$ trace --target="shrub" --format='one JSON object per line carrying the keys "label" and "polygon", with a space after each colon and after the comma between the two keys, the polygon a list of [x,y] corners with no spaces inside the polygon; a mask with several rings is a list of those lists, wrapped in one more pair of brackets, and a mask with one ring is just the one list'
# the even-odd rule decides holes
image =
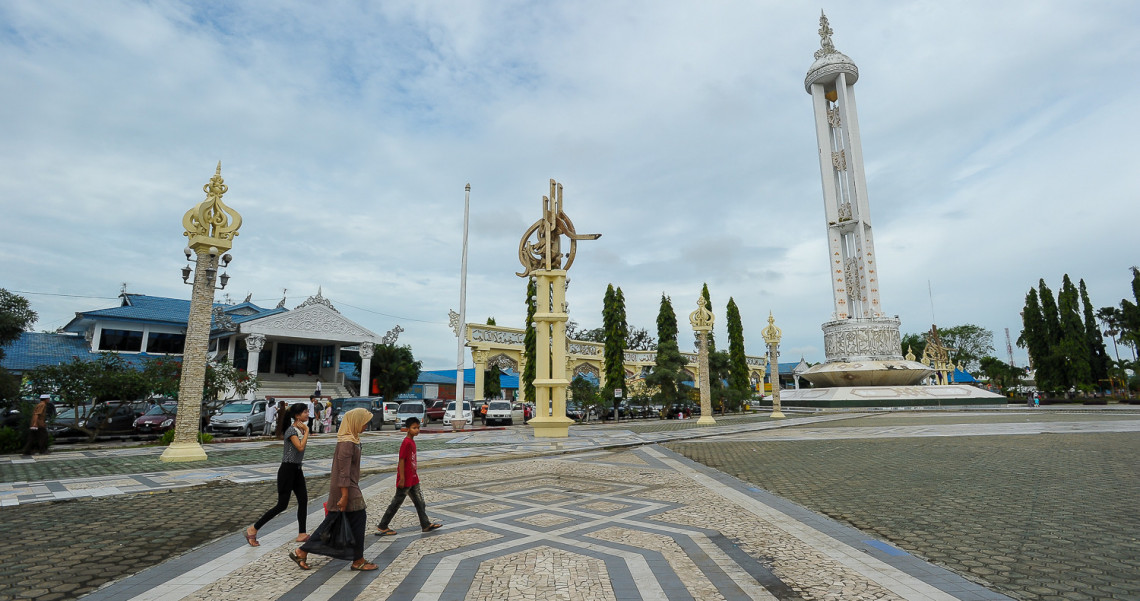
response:
{"label": "shrub", "polygon": [[22,431],[9,427],[4,427],[0,429],[0,453],[15,453],[21,451],[26,441]]}
{"label": "shrub", "polygon": [[[169,446],[172,442],[176,432],[172,429],[163,434],[159,441],[160,446]],[[212,434],[199,432],[198,437],[198,442],[201,444],[211,443],[214,438]]]}

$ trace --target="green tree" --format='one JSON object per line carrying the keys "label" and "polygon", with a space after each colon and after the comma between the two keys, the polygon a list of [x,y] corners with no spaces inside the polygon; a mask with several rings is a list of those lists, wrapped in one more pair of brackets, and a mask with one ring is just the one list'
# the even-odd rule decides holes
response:
{"label": "green tree", "polygon": [[742,400],[751,394],[751,390],[745,348],[745,343],[740,312],[734,300],[731,296],[726,309],[726,315],[729,344],[729,388]]}
{"label": "green tree", "polygon": [[580,328],[579,324],[573,320],[569,320],[566,324],[566,336],[568,340],[573,340],[587,342],[605,343],[605,329],[602,327],[586,330]]}
{"label": "green tree", "polygon": [[1067,377],[1063,358],[1060,354],[1061,330],[1060,320],[1056,298],[1041,278],[1038,287],[1038,296],[1041,306],[1041,313],[1043,318],[1045,338],[1047,342],[1047,353],[1038,361],[1035,357],[1035,365],[1039,383],[1043,372],[1045,372],[1045,381],[1051,384],[1044,389],[1055,392],[1068,389]]}
{"label": "green tree", "polygon": [[939,333],[944,345],[956,349],[952,354],[954,361],[963,363],[967,371],[976,371],[979,367],[979,362],[982,357],[991,355],[994,351],[993,342],[993,335],[991,331],[973,324],[964,324],[945,328],[939,328]]}
{"label": "green tree", "polygon": [[1038,389],[1048,391],[1056,391],[1060,385],[1056,371],[1051,369],[1052,355],[1052,348],[1046,325],[1038,298],[1038,291],[1032,287],[1026,296],[1025,306],[1022,312],[1023,328],[1017,340],[1018,346],[1027,349],[1032,364],[1037,373],[1035,378]]}
{"label": "green tree", "polygon": [[1140,343],[1140,268],[1131,267],[1133,278],[1131,283],[1132,287],[1134,302],[1127,299],[1121,299],[1119,315],[1120,339],[1130,346],[1135,354]]}
{"label": "green tree", "polygon": [[[708,283],[704,283],[702,289],[701,295],[704,299],[706,308],[711,312],[713,311],[713,306],[707,284]],[[710,354],[716,352],[716,346],[714,334],[714,330],[710,329],[707,334],[708,348]],[[698,334],[694,332],[694,346],[699,348],[699,342],[700,338]]]}
{"label": "green tree", "polygon": [[1079,282],[1080,299],[1082,304],[1086,343],[1090,360],[1091,377],[1093,385],[1098,386],[1108,379],[1109,360],[1103,338],[1098,326],[1096,318],[1090,301],[1085,282],[1082,278]]}
{"label": "green tree", "polygon": [[683,369],[685,361],[679,350],[677,339],[677,320],[670,299],[663,294],[657,319],[658,337],[658,346],[655,365],[652,371],[646,378],[646,385],[659,389],[655,401],[666,406],[682,402],[687,398],[683,383],[686,379]]}
{"label": "green tree", "polygon": [[[381,395],[385,400],[394,401],[398,395],[410,390],[419,377],[422,362],[415,360],[410,345],[397,346],[393,344],[374,344],[375,349],[371,362],[371,378],[376,381]],[[357,365],[358,373],[363,373],[359,370],[361,359],[357,358]],[[362,383],[367,391],[367,384]],[[463,391],[457,391],[461,395]],[[462,395],[457,398],[462,399]]]}
{"label": "green tree", "polygon": [[584,410],[588,411],[590,407],[599,405],[599,391],[598,386],[580,374],[574,377],[569,386],[570,395],[572,402]]}
{"label": "green tree", "polygon": [[991,356],[986,356],[979,361],[981,372],[992,382],[998,385],[1003,393],[1012,392],[1020,382],[1021,378],[1024,374],[1024,369],[1011,366],[1007,363]]}
{"label": "green tree", "polygon": [[524,345],[524,362],[521,385],[523,389],[525,400],[533,403],[537,400],[534,382],[536,375],[536,334],[534,321],[537,308],[537,286],[534,278],[528,279],[526,302],[527,309],[525,326]]}
{"label": "green tree", "polygon": [[[613,399],[615,416],[621,399],[625,399],[625,379],[624,356],[626,339],[628,334],[625,316],[624,296],[619,286],[616,291],[611,283],[607,287],[603,303],[604,351],[603,355],[604,367],[605,389],[609,398]],[[620,398],[615,395],[614,390],[620,390],[622,393]]]}
{"label": "green tree", "polygon": [[908,333],[901,338],[901,348],[905,356],[908,350],[917,358],[920,358],[925,350],[927,342],[924,334]]}
{"label": "green tree", "polygon": [[1061,327],[1061,340],[1058,348],[1060,356],[1063,357],[1066,388],[1072,387],[1089,388],[1092,382],[1088,342],[1081,317],[1078,292],[1066,273],[1063,277],[1062,287],[1058,295],[1058,308]]}
{"label": "green tree", "polygon": [[643,351],[654,350],[656,347],[656,339],[644,328],[629,327],[625,347],[628,350],[636,350]]}
{"label": "green tree", "polygon": [[499,398],[501,394],[501,383],[500,379],[502,374],[501,370],[498,364],[492,364],[490,369],[485,372],[483,391],[483,399],[492,399]]}
{"label": "green tree", "polygon": [[493,326],[497,325],[494,317],[493,316],[489,316],[486,321],[486,325],[490,325]]}
{"label": "green tree", "polygon": [[[5,352],[4,347],[16,340],[26,331],[30,329],[38,318],[36,312],[32,310],[26,298],[0,288],[0,361],[3,360]],[[20,378],[11,374],[4,368],[0,367],[0,400],[14,401],[20,397]]]}

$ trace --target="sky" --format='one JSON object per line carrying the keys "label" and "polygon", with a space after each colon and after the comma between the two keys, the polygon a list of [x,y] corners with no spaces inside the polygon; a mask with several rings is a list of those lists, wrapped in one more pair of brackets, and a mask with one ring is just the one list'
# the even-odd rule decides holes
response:
{"label": "sky", "polygon": [[[397,324],[425,370],[455,367],[456,349],[447,311],[459,308],[464,186],[471,185],[466,314],[469,321],[523,327],[526,282],[517,276],[519,238],[537,218],[551,177],[564,185],[565,209],[580,233],[602,233],[600,240],[579,243],[568,292],[570,318],[585,328],[599,327],[606,284],[623,288],[630,325],[654,331],[661,295],[671,297],[683,333],[703,283],[710,287],[718,344],[727,342],[723,309],[731,296],[741,309],[748,355],[764,354],[761,331],[770,311],[783,331],[781,360],[823,361],[822,324],[833,312],[812,106],[802,82],[819,44],[819,9],[826,9],[836,47],[859,65],[856,93],[884,311],[901,317],[903,334],[972,322],[994,332],[996,355],[1005,359],[1005,327],[1016,341],[1026,292],[1042,278],[1056,292],[1064,274],[1085,280],[1096,308],[1130,297],[1130,267],[1140,262],[1133,142],[1140,137],[1129,103],[1140,94],[1140,3],[1130,1],[790,2],[785,0],[529,2],[525,1],[245,2],[69,2],[5,0],[0,7],[0,216],[0,287],[25,295],[39,315],[35,330],[55,331],[80,311],[114,306],[121,291],[189,299],[181,278],[184,213],[205,198],[202,189],[221,160],[227,203],[243,215],[226,293],[272,308],[284,296],[290,309],[320,290],[344,315],[381,336]],[[1025,351],[1014,347],[1015,363],[1025,365]]]}

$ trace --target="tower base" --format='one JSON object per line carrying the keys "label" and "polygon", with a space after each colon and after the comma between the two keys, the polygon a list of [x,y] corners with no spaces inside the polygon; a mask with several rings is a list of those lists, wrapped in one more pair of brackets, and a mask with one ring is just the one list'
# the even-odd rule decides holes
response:
{"label": "tower base", "polygon": [[984,405],[1003,406],[1007,404],[1005,397],[976,387],[965,385],[933,385],[929,386],[859,386],[818,388],[781,391],[782,407],[812,408],[909,407],[954,406],[973,406]]}
{"label": "tower base", "polygon": [[567,438],[569,426],[574,423],[574,420],[563,416],[561,417],[539,417],[531,419],[527,424],[533,428],[534,437],[538,438]]}
{"label": "tower base", "polygon": [[178,462],[205,461],[207,456],[202,446],[197,442],[186,442],[182,443],[171,443],[161,455],[160,460],[164,462]]}

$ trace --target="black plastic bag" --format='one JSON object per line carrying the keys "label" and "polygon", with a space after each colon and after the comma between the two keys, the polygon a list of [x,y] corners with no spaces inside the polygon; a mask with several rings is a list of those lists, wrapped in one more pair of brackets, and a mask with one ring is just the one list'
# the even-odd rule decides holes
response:
{"label": "black plastic bag", "polygon": [[330,511],[324,520],[310,536],[309,540],[300,548],[306,552],[349,561],[355,560],[355,539],[350,522],[345,512],[335,511]]}

